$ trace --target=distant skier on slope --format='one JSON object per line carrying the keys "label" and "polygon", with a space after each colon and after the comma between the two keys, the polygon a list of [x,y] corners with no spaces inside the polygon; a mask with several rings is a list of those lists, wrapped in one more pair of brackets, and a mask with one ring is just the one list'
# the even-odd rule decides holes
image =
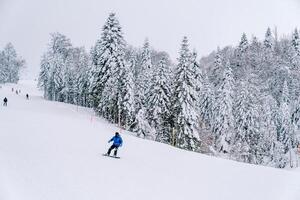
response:
{"label": "distant skier on slope", "polygon": [[8,99],[5,97],[3,100],[3,106],[7,106]]}
{"label": "distant skier on slope", "polygon": [[29,100],[29,96],[30,95],[26,94],[26,99]]}
{"label": "distant skier on slope", "polygon": [[108,150],[107,154],[104,155],[110,156],[111,151],[114,149],[115,149],[114,154],[115,158],[117,156],[117,152],[118,148],[122,146],[123,141],[119,133],[117,132],[116,132],[114,137],[109,140],[108,143],[112,142],[113,140],[113,144],[112,145]]}

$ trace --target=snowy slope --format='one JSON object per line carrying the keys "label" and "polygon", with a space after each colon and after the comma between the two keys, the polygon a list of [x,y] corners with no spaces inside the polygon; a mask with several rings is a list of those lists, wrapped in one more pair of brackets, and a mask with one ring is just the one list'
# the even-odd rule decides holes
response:
{"label": "snowy slope", "polygon": [[[17,85],[4,85],[0,91],[0,98],[8,97],[8,107],[0,106],[0,200],[108,200],[112,199],[133,200],[153,200],[168,199],[175,200],[192,199],[215,200],[300,200],[300,171],[289,171],[250,165],[206,156],[181,150],[162,144],[137,138],[123,132],[124,146],[119,150],[120,160],[101,156],[109,146],[108,141],[117,128],[93,116],[90,110],[83,108],[56,102],[45,101],[35,87],[35,83],[31,81],[23,81]],[[22,90],[21,96],[11,92],[11,86]],[[29,93],[31,97],[30,101],[25,99],[25,93]]]}

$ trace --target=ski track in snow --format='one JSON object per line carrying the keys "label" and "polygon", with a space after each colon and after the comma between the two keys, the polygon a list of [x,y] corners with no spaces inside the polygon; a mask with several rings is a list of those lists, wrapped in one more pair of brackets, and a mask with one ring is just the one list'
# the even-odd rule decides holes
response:
{"label": "ski track in snow", "polygon": [[[215,200],[300,200],[300,170],[283,170],[241,163],[207,156],[174,148],[170,146],[137,138],[124,131],[121,132],[125,144],[119,150],[120,160],[101,156],[110,147],[107,142],[118,128],[102,119],[95,117],[93,112],[89,109],[57,102],[52,102],[44,100],[41,92],[36,89],[36,81],[20,81],[19,85],[11,84],[3,85],[0,91],[1,104],[0,109],[0,200],[97,200],[101,199],[110,200],[116,199],[131,200],[151,200],[170,199],[175,200],[192,199]],[[10,91],[12,87],[21,89],[21,94],[17,95]],[[8,107],[2,107],[2,101],[5,95],[8,99]],[[30,96],[30,100],[24,99],[27,92]]]}

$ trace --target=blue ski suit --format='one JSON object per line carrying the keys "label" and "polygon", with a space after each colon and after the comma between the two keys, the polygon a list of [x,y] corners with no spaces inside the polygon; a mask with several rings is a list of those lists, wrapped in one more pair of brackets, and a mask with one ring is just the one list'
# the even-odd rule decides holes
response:
{"label": "blue ski suit", "polygon": [[108,141],[108,142],[112,142],[113,140],[113,145],[117,147],[123,146],[122,145],[123,141],[121,137],[122,136],[117,135],[119,136],[115,136]]}
{"label": "blue ski suit", "polygon": [[110,154],[113,149],[115,149],[114,154],[114,156],[117,156],[117,153],[118,147],[122,146],[123,141],[120,135],[117,135],[115,136],[111,139],[108,141],[108,143],[113,141],[113,142],[112,146],[108,149],[107,155],[111,155]]}

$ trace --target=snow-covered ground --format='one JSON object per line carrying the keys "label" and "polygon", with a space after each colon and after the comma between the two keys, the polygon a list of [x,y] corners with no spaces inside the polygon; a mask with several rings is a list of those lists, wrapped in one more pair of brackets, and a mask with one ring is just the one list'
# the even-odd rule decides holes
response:
{"label": "snow-covered ground", "polygon": [[[174,148],[170,146],[134,137],[129,133],[121,132],[125,143],[119,150],[120,160],[102,156],[109,146],[107,142],[118,129],[114,126],[94,116],[92,110],[62,103],[45,101],[35,87],[36,83],[32,81],[22,81],[17,85],[7,84],[0,89],[0,100],[8,96],[8,107],[0,106],[0,200],[108,200],[112,199],[133,200],[157,200],[164,199],[177,200],[192,199],[215,200],[300,200],[300,170],[289,171],[251,165],[211,157]],[[21,94],[17,95],[10,91],[12,87],[21,89]],[[30,100],[24,99],[27,92],[30,96]]]}

